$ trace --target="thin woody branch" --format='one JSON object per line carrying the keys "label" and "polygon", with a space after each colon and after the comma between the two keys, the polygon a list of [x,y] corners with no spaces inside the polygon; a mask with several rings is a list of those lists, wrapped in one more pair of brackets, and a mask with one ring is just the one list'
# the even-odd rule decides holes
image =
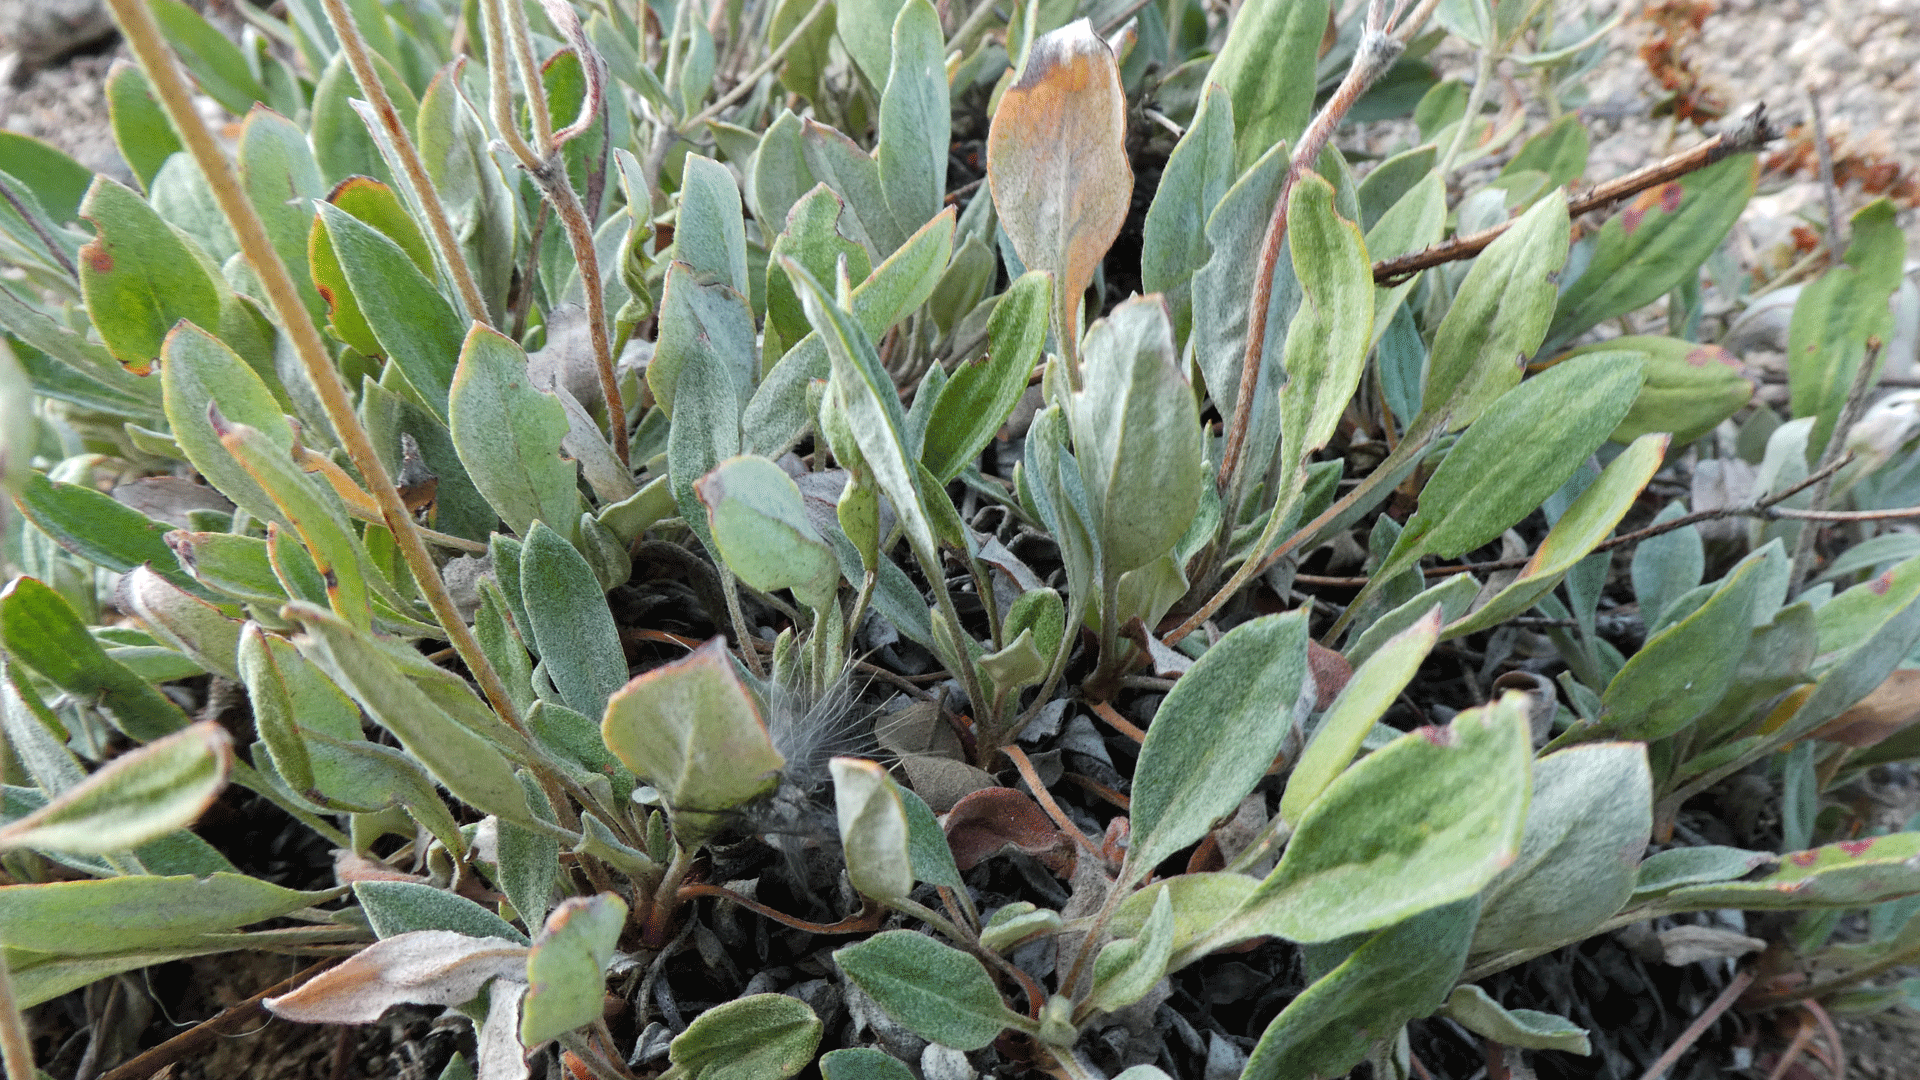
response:
{"label": "thin woody branch", "polygon": [[[1569,203],[1569,216],[1577,217],[1704,168],[1735,154],[1756,150],[1780,135],[1766,117],[1765,105],[1757,105],[1734,129],[1717,135],[1696,146],[1655,163],[1599,185]],[[1374,263],[1373,273],[1376,286],[1398,285],[1420,270],[1477,255],[1508,229],[1510,221],[1466,236],[1458,236],[1413,253]]]}

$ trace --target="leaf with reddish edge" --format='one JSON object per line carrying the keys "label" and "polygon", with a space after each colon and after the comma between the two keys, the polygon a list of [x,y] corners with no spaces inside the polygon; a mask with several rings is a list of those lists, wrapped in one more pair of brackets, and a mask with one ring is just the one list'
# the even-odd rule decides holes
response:
{"label": "leaf with reddish edge", "polygon": [[264,999],[267,1009],[281,1018],[308,1023],[355,1024],[374,1022],[389,1006],[400,1003],[448,1006],[469,1003],[493,978],[521,979],[525,974],[528,948],[494,939],[469,937],[449,931],[424,929],[381,940],[285,995]]}
{"label": "leaf with reddish edge", "polygon": [[1725,908],[1752,910],[1791,910],[1817,908],[1855,908],[1920,892],[1920,832],[1905,832],[1841,842],[1787,854],[1770,874],[1751,880],[1694,885],[1676,889],[1657,900],[1657,914]]}
{"label": "leaf with reddish edge", "polygon": [[1059,876],[1070,874],[1073,862],[1071,842],[1031,797],[1016,789],[996,787],[976,791],[962,798],[945,818],[945,831],[957,866],[964,872],[1011,846],[1039,859]]}
{"label": "leaf with reddish edge", "polygon": [[679,844],[690,849],[722,827],[728,812],[773,790],[785,760],[771,743],[756,703],[733,667],[722,638],[714,638],[687,657],[639,675],[610,698],[601,728],[606,746],[641,779],[660,791]]}

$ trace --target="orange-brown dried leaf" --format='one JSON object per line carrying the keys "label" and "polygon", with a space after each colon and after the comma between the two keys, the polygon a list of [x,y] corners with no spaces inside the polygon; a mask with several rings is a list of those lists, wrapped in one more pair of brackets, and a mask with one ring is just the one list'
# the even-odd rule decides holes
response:
{"label": "orange-brown dried leaf", "polygon": [[1022,75],[1004,93],[989,130],[986,169],[996,209],[1025,266],[1053,273],[1071,310],[1090,283],[1096,267],[1116,238],[1130,206],[1133,178],[1125,150],[1126,102],[1113,53],[1084,19],[1035,39]]}

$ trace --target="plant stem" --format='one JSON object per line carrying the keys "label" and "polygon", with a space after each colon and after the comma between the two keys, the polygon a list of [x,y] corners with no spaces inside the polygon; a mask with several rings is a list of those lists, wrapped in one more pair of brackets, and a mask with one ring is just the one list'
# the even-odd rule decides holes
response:
{"label": "plant stem", "polygon": [[3,1061],[7,1080],[37,1080],[38,1074],[35,1064],[30,1039],[15,997],[4,953],[0,951],[0,1057]]}
{"label": "plant stem", "polygon": [[[1835,463],[1848,454],[1845,447],[1847,436],[1865,409],[1867,396],[1872,390],[1883,344],[1877,337],[1870,337],[1843,404],[1815,470],[1818,480],[1813,486],[1808,509],[1816,513],[1824,511],[1832,489]],[[1795,545],[1787,596],[1793,596],[1798,592],[1811,562],[1819,529],[1810,524],[1803,527]]]}
{"label": "plant stem", "polygon": [[1475,81],[1470,90],[1465,110],[1446,152],[1437,165],[1437,171],[1444,181],[1465,146],[1480,109],[1485,102],[1486,94],[1494,79],[1500,56],[1495,46],[1490,42],[1481,48]]}
{"label": "plant stem", "polygon": [[786,55],[800,40],[802,35],[831,4],[833,0],[816,0],[815,4],[787,36],[759,65],[742,77],[730,91],[677,127],[678,131],[685,133],[712,119],[750,93],[759,80],[774,70],[784,59]]}
{"label": "plant stem", "polygon": [[563,159],[557,152],[538,168],[528,170],[556,212],[564,227],[577,264],[585,296],[590,338],[594,352],[599,383],[607,412],[607,424],[613,450],[623,465],[629,464],[629,441],[624,400],[618,385],[605,308],[604,289],[591,223],[571,184]]}
{"label": "plant stem", "polygon": [[[1247,332],[1240,379],[1217,482],[1222,495],[1234,490],[1241,470],[1264,351],[1273,280],[1286,238],[1288,200],[1296,181],[1316,163],[1338,125],[1364,93],[1390,68],[1404,47],[1370,19],[1348,71],[1338,89],[1304,131],[1293,152],[1264,236],[1248,310]],[[1229,506],[1224,521],[1234,521],[1236,508]]]}
{"label": "plant stem", "polygon": [[1643,1074],[1640,1080],[1662,1080],[1677,1061],[1736,1000],[1754,980],[1755,976],[1751,969],[1738,973],[1717,998]]}
{"label": "plant stem", "polygon": [[355,412],[344,382],[258,216],[214,138],[192,104],[191,93],[148,7],[139,0],[108,0],[118,22],[175,128],[195,159],[292,344],[341,443],[378,503],[417,585],[457,651],[497,713],[520,735],[530,738],[506,686],[459,613],[404,502]]}
{"label": "plant stem", "polygon": [[363,95],[375,111],[394,146],[448,274],[452,278],[469,320],[492,326],[486,305],[452,229],[436,188],[413,141],[375,69],[368,46],[344,0],[323,0],[324,10]]}
{"label": "plant stem", "polygon": [[[1734,154],[1756,150],[1778,136],[1767,120],[1764,106],[1757,107],[1744,118],[1737,127],[1660,161],[1601,184],[1568,204],[1569,217],[1576,218],[1643,191],[1716,163]],[[1446,240],[1413,253],[1374,263],[1373,274],[1376,286],[1398,285],[1419,270],[1475,256],[1511,227],[1511,222],[1504,222],[1480,232]],[[1761,292],[1772,290],[1802,267],[1797,263]]]}

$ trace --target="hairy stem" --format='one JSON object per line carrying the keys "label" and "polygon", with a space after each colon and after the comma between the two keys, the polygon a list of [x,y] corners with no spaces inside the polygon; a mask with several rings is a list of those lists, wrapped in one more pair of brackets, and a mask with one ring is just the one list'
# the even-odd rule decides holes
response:
{"label": "hairy stem", "polygon": [[[1285,245],[1288,200],[1296,181],[1316,163],[1338,125],[1364,93],[1390,68],[1404,46],[1370,21],[1346,75],[1338,89],[1305,130],[1293,152],[1264,236],[1248,310],[1247,330],[1240,379],[1217,482],[1222,495],[1234,490],[1242,469],[1255,394],[1263,358],[1274,275]],[[1229,524],[1237,516],[1229,511],[1222,520]]]}
{"label": "hairy stem", "polygon": [[[190,91],[148,7],[139,0],[109,0],[114,15],[174,126],[201,169],[216,200],[313,385],[334,431],[373,495],[421,593],[495,711],[521,736],[530,738],[507,687],[462,618],[437,569],[416,524],[354,410],[346,386],[259,217],[240,186],[229,162],[193,105]],[[559,787],[550,775],[542,777],[549,787]]]}
{"label": "hairy stem", "polygon": [[374,110],[396,150],[448,274],[453,279],[468,319],[492,327],[487,307],[451,227],[434,183],[428,174],[418,150],[378,76],[368,45],[344,0],[323,0],[324,10],[363,95]]}

